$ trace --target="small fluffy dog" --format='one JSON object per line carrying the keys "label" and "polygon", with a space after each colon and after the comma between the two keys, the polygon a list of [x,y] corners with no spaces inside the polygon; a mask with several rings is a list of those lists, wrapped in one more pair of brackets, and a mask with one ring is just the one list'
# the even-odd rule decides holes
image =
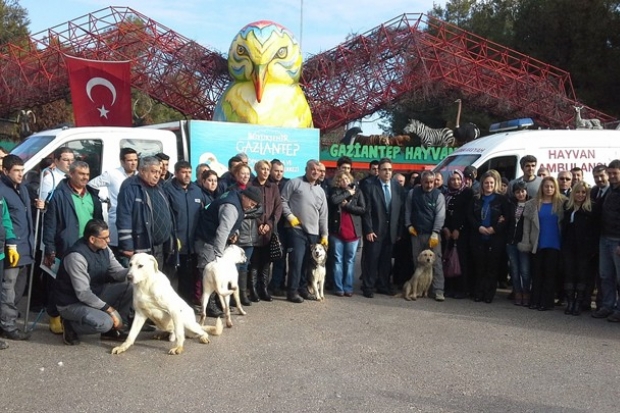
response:
{"label": "small fluffy dog", "polygon": [[241,305],[239,294],[237,264],[244,263],[247,259],[244,250],[236,245],[230,245],[223,251],[223,256],[208,264],[205,268],[203,274],[202,310],[200,322],[203,326],[206,319],[206,309],[210,295],[215,291],[219,298],[225,313],[227,327],[232,327],[233,325],[230,313],[230,295],[234,294],[238,310],[241,315],[247,315]]}
{"label": "small fluffy dog", "polygon": [[320,244],[313,244],[311,247],[311,252],[312,262],[309,271],[309,289],[314,290],[309,292],[316,295],[316,301],[324,301],[324,284],[326,276],[326,270],[325,265],[327,257],[327,248]]}
{"label": "small fluffy dog", "polygon": [[135,312],[135,317],[126,341],[121,345],[112,349],[112,354],[119,354],[126,351],[134,343],[146,320],[151,319],[162,333],[156,334],[155,338],[168,338],[176,344],[169,350],[169,354],[175,355],[183,353],[186,329],[193,336],[198,336],[201,343],[206,344],[210,342],[208,334],[220,335],[223,329],[221,319],[217,319],[216,326],[203,327],[196,322],[194,311],[173,289],[167,276],[158,270],[157,260],[153,256],[143,253],[139,253],[132,256],[127,277],[133,284],[133,305]]}
{"label": "small fluffy dog", "polygon": [[428,291],[431,285],[433,277],[433,265],[435,261],[435,254],[430,250],[423,250],[418,256],[416,269],[411,279],[404,284],[403,289],[403,295],[406,301],[415,300],[419,297],[428,297]]}

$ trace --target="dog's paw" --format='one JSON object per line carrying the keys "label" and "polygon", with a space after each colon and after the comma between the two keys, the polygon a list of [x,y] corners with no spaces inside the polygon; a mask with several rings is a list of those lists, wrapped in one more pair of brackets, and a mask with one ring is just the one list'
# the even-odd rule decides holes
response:
{"label": "dog's paw", "polygon": [[169,350],[168,354],[171,355],[177,355],[181,354],[184,350],[185,349],[181,346],[177,346],[179,347],[174,347]]}
{"label": "dog's paw", "polygon": [[127,349],[125,346],[121,345],[122,346],[115,347],[112,349],[111,354],[120,354],[126,351]]}
{"label": "dog's paw", "polygon": [[210,344],[210,340],[208,335],[206,334],[199,338],[199,341],[203,344]]}
{"label": "dog's paw", "polygon": [[240,307],[238,308],[239,314],[244,316],[247,315],[247,312],[241,308]]}
{"label": "dog's paw", "polygon": [[412,299],[410,300],[417,301],[417,296],[414,296],[410,298]]}

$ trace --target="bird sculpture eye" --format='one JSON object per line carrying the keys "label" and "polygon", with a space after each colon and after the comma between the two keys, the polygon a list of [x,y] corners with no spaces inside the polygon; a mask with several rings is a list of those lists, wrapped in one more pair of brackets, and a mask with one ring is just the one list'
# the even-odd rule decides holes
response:
{"label": "bird sculpture eye", "polygon": [[241,56],[246,55],[247,53],[247,51],[245,47],[241,45],[238,45],[237,48],[237,54]]}
{"label": "bird sculpture eye", "polygon": [[285,47],[281,47],[277,52],[277,54],[276,54],[278,58],[282,59],[287,57],[287,48]]}

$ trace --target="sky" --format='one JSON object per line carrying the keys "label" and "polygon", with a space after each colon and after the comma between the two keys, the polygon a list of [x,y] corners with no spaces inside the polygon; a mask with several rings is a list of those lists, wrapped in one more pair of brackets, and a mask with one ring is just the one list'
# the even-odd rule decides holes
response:
{"label": "sky", "polygon": [[[391,0],[387,1],[367,0],[178,0],[122,0],[115,4],[110,4],[109,0],[19,0],[20,5],[27,9],[30,22],[30,31],[34,34],[111,6],[128,7],[150,18],[176,32],[206,47],[227,55],[231,41],[240,29],[249,23],[260,20],[271,20],[289,28],[300,41],[304,57],[326,51],[345,41],[347,35],[353,33],[360,34],[406,13],[427,13],[433,6],[433,0]],[[377,133],[378,128],[376,116],[364,121],[364,133]]]}

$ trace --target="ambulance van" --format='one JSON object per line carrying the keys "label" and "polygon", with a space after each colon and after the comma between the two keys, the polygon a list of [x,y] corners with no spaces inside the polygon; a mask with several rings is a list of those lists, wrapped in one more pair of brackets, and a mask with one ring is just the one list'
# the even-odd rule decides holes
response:
{"label": "ambulance van", "polygon": [[598,164],[608,164],[611,160],[620,159],[620,130],[566,129],[568,130],[524,130],[496,133],[465,144],[448,156],[433,169],[441,172],[446,183],[451,171],[458,169],[462,170],[469,165],[477,167],[479,177],[489,169],[496,169],[502,176],[511,180],[522,175],[519,160],[526,155],[534,155],[538,160],[537,168],[544,165],[555,178],[560,171],[569,171],[576,166],[583,170],[584,180],[593,185],[592,169]]}

